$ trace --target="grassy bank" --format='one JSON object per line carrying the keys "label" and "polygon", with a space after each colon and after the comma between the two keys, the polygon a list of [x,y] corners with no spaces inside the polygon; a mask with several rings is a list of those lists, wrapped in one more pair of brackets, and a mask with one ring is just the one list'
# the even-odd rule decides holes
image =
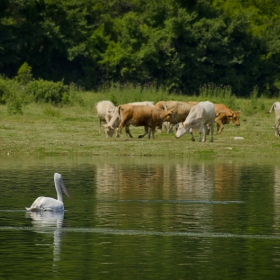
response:
{"label": "grassy bank", "polygon": [[[0,105],[0,156],[35,156],[58,155],[91,155],[116,156],[120,155],[129,156],[170,156],[226,158],[237,157],[252,157],[257,158],[264,157],[277,158],[280,145],[280,139],[275,137],[272,127],[274,123],[274,114],[266,114],[275,100],[265,99],[266,98],[238,99],[234,100],[232,109],[241,109],[241,127],[235,127],[232,123],[227,125],[221,135],[215,135],[214,143],[210,143],[208,138],[206,143],[192,142],[188,134],[177,140],[173,134],[155,134],[156,139],[138,139],[137,136],[143,132],[143,128],[130,127],[134,138],[127,140],[124,131],[120,139],[111,138],[106,139],[104,134],[98,135],[98,121],[94,109],[94,103],[100,100],[111,99],[118,103],[118,96],[113,93],[99,94],[83,92],[76,95],[76,104],[55,107],[48,104],[31,103],[22,107],[22,114],[8,114],[7,105]],[[160,99],[191,100],[201,101],[207,99],[214,102],[222,102],[213,96],[212,101],[209,96],[192,97],[159,95],[150,95],[153,99],[146,96],[137,96],[133,99],[129,99],[129,93],[125,101],[129,102],[148,99],[156,102]],[[234,140],[234,136],[242,136],[245,140]],[[197,140],[198,133],[194,132]]]}

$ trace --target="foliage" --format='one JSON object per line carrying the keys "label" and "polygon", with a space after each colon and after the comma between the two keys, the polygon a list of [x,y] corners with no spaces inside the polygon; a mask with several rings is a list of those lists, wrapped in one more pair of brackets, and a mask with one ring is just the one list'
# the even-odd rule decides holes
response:
{"label": "foliage", "polygon": [[69,87],[63,84],[63,81],[59,82],[44,81],[44,80],[39,79],[28,83],[25,89],[25,93],[33,98],[33,101],[37,102],[50,103],[52,104],[67,103],[69,99]]}
{"label": "foliage", "polygon": [[17,73],[16,79],[21,83],[24,84],[26,84],[32,80],[32,72],[31,74],[32,69],[25,61],[20,67]]}
{"label": "foliage", "polygon": [[23,115],[22,106],[22,102],[20,97],[16,95],[9,98],[7,102],[7,112],[12,115],[17,114]]}
{"label": "foliage", "polygon": [[[35,88],[39,80],[44,88],[43,80],[58,82],[63,80],[66,85],[73,83],[86,89],[96,89],[102,84],[118,84],[123,87],[128,84],[143,87],[151,83],[157,88],[163,88],[170,93],[178,93],[190,95],[197,93],[202,85],[212,84],[229,86],[236,95],[249,97],[255,86],[267,96],[277,95],[279,90],[276,82],[280,80],[279,66],[280,62],[280,4],[276,1],[255,0],[251,1],[231,0],[201,0],[197,1],[165,0],[160,1],[148,0],[79,0],[63,1],[45,0],[38,1],[6,0],[0,3],[0,72],[11,78],[16,76],[21,84]],[[47,97],[47,93],[39,93],[42,102],[62,102],[58,97]],[[116,102],[120,96],[115,96]]]}

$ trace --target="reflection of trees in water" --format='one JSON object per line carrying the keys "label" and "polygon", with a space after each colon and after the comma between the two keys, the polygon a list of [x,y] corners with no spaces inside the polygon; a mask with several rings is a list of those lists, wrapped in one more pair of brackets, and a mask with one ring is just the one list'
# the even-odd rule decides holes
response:
{"label": "reflection of trees in water", "polygon": [[[50,234],[51,233],[50,228],[53,228],[53,260],[54,262],[59,261],[60,261],[60,251],[62,234],[62,230],[64,216],[64,212],[46,211],[37,211],[35,212],[26,212],[26,217],[32,219],[32,223],[35,232],[46,234]],[[45,231],[43,230],[46,229]]]}

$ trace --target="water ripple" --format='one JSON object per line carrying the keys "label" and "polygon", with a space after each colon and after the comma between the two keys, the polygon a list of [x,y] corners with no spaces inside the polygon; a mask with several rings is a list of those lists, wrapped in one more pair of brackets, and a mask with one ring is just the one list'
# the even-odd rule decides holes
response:
{"label": "water ripple", "polygon": [[117,202],[132,203],[130,202],[136,203],[154,203],[179,204],[237,204],[244,203],[244,201],[228,201],[204,200],[148,200],[142,199],[144,200],[104,200],[104,202]]}
{"label": "water ripple", "polygon": [[[253,239],[271,239],[278,240],[280,239],[280,235],[264,235],[242,234],[223,233],[207,232],[164,232],[156,231],[134,230],[124,230],[105,228],[56,228],[56,230],[63,232],[91,233],[105,234],[110,235],[119,235],[140,236],[138,235],[147,236],[167,236],[176,237],[197,237],[220,238],[232,238]],[[52,227],[14,227],[4,226],[0,227],[0,231],[26,231],[47,232],[53,232],[54,228]]]}

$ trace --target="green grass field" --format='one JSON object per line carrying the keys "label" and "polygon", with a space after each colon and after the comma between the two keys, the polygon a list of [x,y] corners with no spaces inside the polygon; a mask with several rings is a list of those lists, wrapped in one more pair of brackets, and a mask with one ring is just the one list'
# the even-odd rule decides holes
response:
{"label": "green grass field", "polygon": [[[155,134],[156,139],[138,139],[137,136],[143,132],[143,127],[131,127],[131,131],[134,136],[134,139],[127,139],[123,130],[121,138],[105,138],[105,134],[99,135],[98,130],[98,122],[94,108],[95,101],[110,99],[110,96],[91,93],[82,93],[79,99],[80,105],[57,107],[46,104],[29,104],[22,107],[23,115],[8,115],[7,105],[0,105],[0,156],[44,156],[48,155],[89,156],[97,155],[110,156],[155,156],[223,158],[241,157],[246,158],[277,158],[280,146],[280,138],[275,137],[273,128],[274,120],[274,114],[265,114],[276,100],[262,98],[253,100],[247,99],[235,99],[235,109],[242,109],[240,127],[235,127],[232,123],[225,126],[224,131],[219,135],[214,135],[214,142],[210,144],[208,136],[206,143],[197,142],[198,132],[194,132],[196,141],[192,142],[188,134],[177,140],[173,134],[159,133]],[[172,100],[201,101],[201,98],[178,96],[172,96]],[[235,136],[243,137],[245,140],[234,140]],[[208,98],[209,101],[217,102]],[[151,101],[158,101],[150,98]],[[131,102],[136,100],[126,100]]]}

